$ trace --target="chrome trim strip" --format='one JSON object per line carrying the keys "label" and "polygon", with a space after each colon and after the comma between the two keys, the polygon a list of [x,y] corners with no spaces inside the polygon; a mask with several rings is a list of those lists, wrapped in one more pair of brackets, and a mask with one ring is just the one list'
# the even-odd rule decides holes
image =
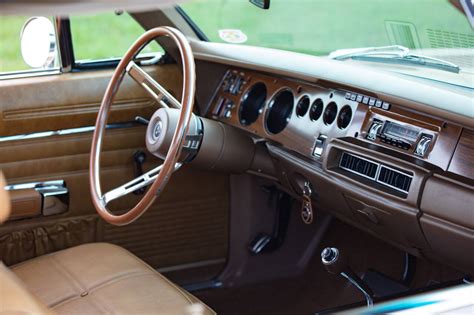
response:
{"label": "chrome trim strip", "polygon": [[3,80],[17,79],[35,77],[44,76],[57,75],[62,73],[59,67],[54,67],[56,68],[48,69],[38,69],[40,70],[31,69],[22,71],[6,72],[0,72],[0,81]]}
{"label": "chrome trim strip", "polygon": [[51,180],[53,181],[35,182],[25,183],[8,185],[3,188],[8,191],[9,191],[25,189],[36,189],[48,187],[48,188],[53,187],[62,187],[66,186],[64,180]]}
{"label": "chrome trim strip", "polygon": [[[10,136],[6,136],[0,137],[0,143],[4,142],[13,141],[25,140],[49,137],[52,136],[57,136],[77,134],[91,132],[95,131],[95,126],[87,126],[85,127],[81,127],[66,129],[50,131],[37,132],[33,133],[16,135]],[[111,124],[107,125],[106,129],[117,129],[128,128],[133,127],[139,125],[134,122],[124,122],[120,123]]]}
{"label": "chrome trim strip", "polygon": [[186,291],[191,292],[208,289],[215,289],[220,288],[223,286],[223,282],[219,280],[209,280],[211,281],[207,281],[196,283],[191,284],[183,285],[183,287]]}

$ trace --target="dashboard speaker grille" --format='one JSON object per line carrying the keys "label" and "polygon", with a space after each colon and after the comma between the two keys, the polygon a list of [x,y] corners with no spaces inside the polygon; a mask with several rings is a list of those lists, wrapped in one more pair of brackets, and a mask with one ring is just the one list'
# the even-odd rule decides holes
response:
{"label": "dashboard speaker grille", "polygon": [[371,179],[375,180],[377,172],[379,165],[375,163],[359,157],[357,157],[343,152],[340,163],[340,167],[346,170]]}
{"label": "dashboard speaker grille", "polygon": [[406,192],[410,191],[409,190],[412,179],[409,175],[404,174],[400,172],[387,167],[383,165],[381,165],[377,181],[384,184],[396,189]]}

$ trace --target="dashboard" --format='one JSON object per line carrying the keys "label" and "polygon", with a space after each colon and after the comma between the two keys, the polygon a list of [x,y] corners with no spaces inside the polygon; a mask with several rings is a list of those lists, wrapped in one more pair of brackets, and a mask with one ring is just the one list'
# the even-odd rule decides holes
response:
{"label": "dashboard", "polygon": [[[460,157],[454,153],[463,129],[460,125],[449,123],[444,120],[405,110],[382,99],[373,93],[352,91],[333,85],[332,87],[306,83],[243,69],[231,68],[224,75],[212,101],[210,117],[251,133],[254,137],[273,141],[309,159],[322,162],[323,153],[327,143],[336,138],[346,138],[350,141],[358,141],[363,146],[369,146],[374,150],[389,152],[413,163],[443,172],[451,170],[454,175],[465,176],[473,180],[472,174],[466,174],[449,168],[452,156],[456,162]],[[362,170],[362,175],[372,177],[367,171]],[[341,167],[353,171],[346,166]]]}
{"label": "dashboard", "polygon": [[254,136],[272,140],[281,144],[314,160],[319,160],[327,138],[333,138],[343,137],[353,133],[352,122],[358,118],[356,115],[358,103],[346,98],[344,91],[330,90],[322,87],[270,76],[240,69],[231,69],[224,76],[212,110],[212,118],[217,119],[252,133]]}
{"label": "dashboard", "polygon": [[[278,74],[227,65],[223,71],[208,106],[207,117],[239,129],[246,133],[257,143],[265,143],[276,169],[275,174],[265,174],[273,178],[288,192],[300,200],[305,186],[310,185],[314,193],[311,197],[317,208],[327,210],[335,216],[417,256],[424,256],[447,263],[467,272],[474,272],[474,258],[464,254],[474,243],[473,181],[474,132],[458,123],[410,108],[403,100],[397,103],[382,94],[326,80],[311,82]],[[448,245],[456,241],[457,247]]]}

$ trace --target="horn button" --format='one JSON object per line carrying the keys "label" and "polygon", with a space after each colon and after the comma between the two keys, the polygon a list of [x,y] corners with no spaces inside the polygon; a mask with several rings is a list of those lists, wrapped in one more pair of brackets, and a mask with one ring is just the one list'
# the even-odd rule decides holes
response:
{"label": "horn button", "polygon": [[[146,145],[149,152],[162,159],[165,158],[170,147],[173,136],[180,117],[180,110],[169,108],[159,108],[153,115],[147,128],[146,137]],[[187,139],[184,144],[184,148],[186,148],[189,139],[193,139],[193,135],[197,135],[196,119],[191,118]],[[183,157],[187,154],[183,154]]]}

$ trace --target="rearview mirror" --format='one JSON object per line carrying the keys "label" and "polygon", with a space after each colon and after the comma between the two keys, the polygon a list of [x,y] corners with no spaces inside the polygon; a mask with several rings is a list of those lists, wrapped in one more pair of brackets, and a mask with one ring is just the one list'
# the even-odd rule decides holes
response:
{"label": "rearview mirror", "polygon": [[270,0],[249,0],[251,3],[262,9],[269,9],[270,5]]}
{"label": "rearview mirror", "polygon": [[461,4],[465,14],[467,17],[472,28],[474,28],[474,1],[472,0],[461,0]]}
{"label": "rearview mirror", "polygon": [[21,43],[21,52],[24,62],[32,68],[49,68],[53,67],[56,53],[56,42],[54,26],[50,19],[43,17],[33,17],[28,19],[23,26],[20,37]]}

